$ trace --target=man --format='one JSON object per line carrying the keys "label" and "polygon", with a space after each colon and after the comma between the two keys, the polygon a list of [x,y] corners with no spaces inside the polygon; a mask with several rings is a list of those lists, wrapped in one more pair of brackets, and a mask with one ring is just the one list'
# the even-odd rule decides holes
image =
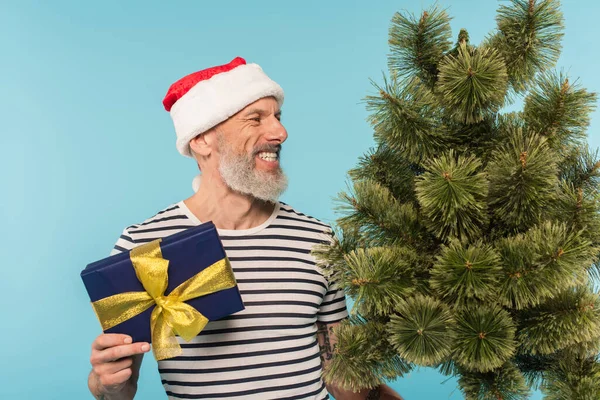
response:
{"label": "man", "polygon": [[[194,195],[162,210],[144,222],[127,227],[117,242],[112,254],[129,250],[137,245],[176,233],[205,221],[212,221],[216,226],[234,271],[246,310],[209,324],[190,344],[180,340],[183,350],[182,356],[159,362],[159,371],[168,398],[253,399],[326,399],[328,390],[338,399],[365,399],[369,390],[357,394],[324,385],[321,376],[337,340],[330,329],[348,316],[343,291],[323,277],[310,253],[314,245],[331,239],[331,229],[316,219],[303,214],[277,200],[288,184],[279,163],[282,146],[288,135],[281,121],[281,108],[284,97],[282,88],[270,79],[257,64],[248,64],[239,57],[228,64],[196,72],[171,85],[163,103],[173,120],[177,136],[176,146],[181,154],[195,159],[203,175],[193,181]],[[142,356],[151,349],[148,343],[133,343],[126,335],[102,334],[93,342],[91,360],[93,368],[88,380],[89,389],[97,399],[132,399],[135,395]]]}

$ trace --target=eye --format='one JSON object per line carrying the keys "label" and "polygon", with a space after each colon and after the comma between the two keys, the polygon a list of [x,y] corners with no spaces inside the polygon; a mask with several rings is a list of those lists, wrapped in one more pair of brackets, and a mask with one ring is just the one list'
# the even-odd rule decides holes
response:
{"label": "eye", "polygon": [[257,121],[255,122],[259,123],[261,122],[261,118],[260,117],[256,117],[254,118],[250,118],[251,121]]}

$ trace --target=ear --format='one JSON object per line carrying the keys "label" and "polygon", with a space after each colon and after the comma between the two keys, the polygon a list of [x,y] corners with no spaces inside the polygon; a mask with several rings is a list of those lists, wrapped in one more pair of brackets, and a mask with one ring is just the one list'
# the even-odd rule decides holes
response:
{"label": "ear", "polygon": [[214,149],[215,141],[215,135],[212,129],[201,134],[190,140],[189,145],[191,150],[197,155],[206,157],[210,155]]}

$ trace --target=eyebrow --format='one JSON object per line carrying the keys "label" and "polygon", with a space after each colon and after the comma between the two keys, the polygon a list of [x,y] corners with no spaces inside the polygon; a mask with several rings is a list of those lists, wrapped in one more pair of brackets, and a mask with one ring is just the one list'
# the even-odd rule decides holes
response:
{"label": "eyebrow", "polygon": [[[244,117],[247,117],[253,114],[255,114],[264,115],[268,113],[265,110],[257,108],[253,108],[244,114]],[[276,116],[280,116],[282,115],[282,111],[280,110],[278,110],[275,114]]]}

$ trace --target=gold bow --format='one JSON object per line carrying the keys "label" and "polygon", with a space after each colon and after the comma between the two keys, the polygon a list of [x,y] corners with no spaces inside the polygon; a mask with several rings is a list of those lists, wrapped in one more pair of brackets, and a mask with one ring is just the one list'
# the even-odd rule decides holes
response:
{"label": "gold bow", "polygon": [[139,292],[127,292],[114,295],[95,301],[92,305],[104,330],[109,329],[141,313],[156,304],[151,314],[151,334],[154,354],[157,361],[181,355],[181,348],[175,337],[175,333],[187,341],[197,336],[208,323],[208,319],[185,301],[233,287],[237,284],[227,257],[223,258],[176,287],[168,296],[164,296],[168,281],[168,271],[169,260],[163,259],[160,247],[161,238],[130,250],[130,257],[137,276],[146,291]]}

